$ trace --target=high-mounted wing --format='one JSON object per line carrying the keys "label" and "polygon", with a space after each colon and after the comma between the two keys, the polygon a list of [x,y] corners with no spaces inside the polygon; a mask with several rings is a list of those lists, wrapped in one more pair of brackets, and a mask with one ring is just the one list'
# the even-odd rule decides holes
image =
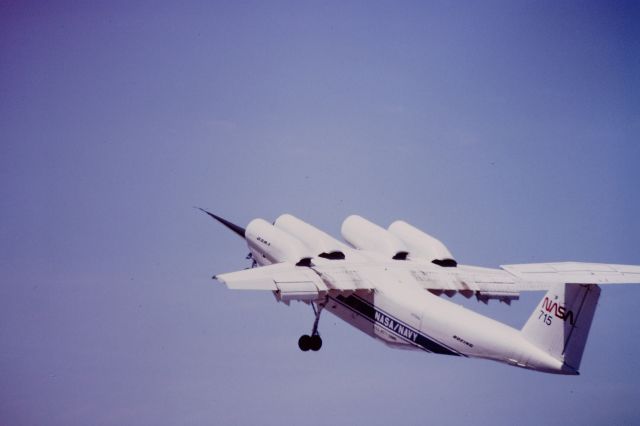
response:
{"label": "high-mounted wing", "polygon": [[413,279],[422,287],[437,293],[441,291],[451,295],[456,291],[464,295],[475,294],[480,300],[495,299],[505,300],[516,299],[521,291],[547,291],[555,285],[568,283],[581,284],[640,284],[640,266],[592,263],[570,262],[506,265],[498,269],[461,265],[454,268],[435,268],[431,265],[418,262],[398,262],[384,266],[385,271],[394,271],[390,276],[399,281]]}
{"label": "high-mounted wing", "polygon": [[273,291],[277,298],[287,303],[291,300],[311,301],[317,299],[320,294],[329,290],[321,278],[311,269],[304,267],[297,267],[290,264],[281,263],[272,265],[217,275],[213,278],[223,283],[230,289],[239,290],[266,290]]}
{"label": "high-mounted wing", "polygon": [[373,291],[383,283],[388,284],[408,282],[415,282],[423,288],[437,294],[444,293],[450,296],[459,293],[467,297],[475,296],[484,302],[494,298],[506,302],[517,299],[521,291],[538,291],[547,290],[557,284],[571,283],[588,284],[613,284],[640,283],[640,266],[573,262],[507,265],[499,269],[460,265],[454,268],[445,268],[420,262],[398,261],[379,263],[355,263],[344,261],[326,261],[317,259],[319,263],[306,267],[283,263],[217,275],[216,279],[226,284],[229,289],[246,290],[272,290],[278,299],[287,303],[292,300],[311,301],[320,299],[329,291],[348,294],[357,291]]}
{"label": "high-mounted wing", "polygon": [[500,267],[517,278],[517,287],[521,290],[548,290],[551,285],[559,283],[600,284],[640,284],[640,266],[596,263],[570,262],[559,262],[557,263],[548,263],[505,265]]}

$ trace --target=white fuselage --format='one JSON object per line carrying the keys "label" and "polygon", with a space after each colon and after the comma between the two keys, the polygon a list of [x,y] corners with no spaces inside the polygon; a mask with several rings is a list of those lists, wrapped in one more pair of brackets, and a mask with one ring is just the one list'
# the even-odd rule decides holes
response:
{"label": "white fuselage", "polygon": [[563,362],[555,359],[525,339],[519,330],[472,311],[434,295],[410,283],[393,283],[387,286],[382,281],[374,292],[360,294],[356,292],[350,296],[330,295],[326,309],[355,327],[393,347],[420,350],[441,354],[489,359],[521,367],[555,373],[562,373]]}

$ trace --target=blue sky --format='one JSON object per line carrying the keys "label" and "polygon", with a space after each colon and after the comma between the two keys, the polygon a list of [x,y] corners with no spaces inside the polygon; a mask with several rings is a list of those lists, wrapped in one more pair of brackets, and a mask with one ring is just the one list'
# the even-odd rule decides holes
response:
{"label": "blue sky", "polygon": [[[338,237],[343,218],[355,212],[385,226],[399,217],[441,238],[461,263],[489,266],[510,263],[569,260],[640,264],[640,203],[638,195],[640,147],[640,9],[634,2],[225,2],[55,3],[3,1],[0,8],[0,417],[3,423],[18,425],[223,424],[515,424],[634,424],[639,420],[640,286],[604,289],[578,378],[538,374],[484,361],[455,359],[389,349],[329,315],[320,320],[325,345],[318,354],[301,353],[296,346],[298,336],[309,331],[313,318],[309,306],[276,304],[272,294],[230,292],[210,276],[247,267],[243,242],[191,207],[200,205],[243,225],[256,216],[269,220],[290,212]],[[519,328],[542,295],[534,293],[514,305],[467,305]]]}

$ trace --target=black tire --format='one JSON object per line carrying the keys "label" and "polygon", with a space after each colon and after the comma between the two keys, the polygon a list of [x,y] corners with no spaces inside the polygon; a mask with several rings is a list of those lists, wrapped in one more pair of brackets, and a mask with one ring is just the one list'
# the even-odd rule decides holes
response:
{"label": "black tire", "polygon": [[320,336],[319,335],[315,335],[310,337],[310,349],[313,351],[317,351],[321,349],[322,345],[322,340]]}
{"label": "black tire", "polygon": [[312,338],[308,335],[303,335],[299,338],[298,343],[300,350],[307,352],[310,348],[311,350],[311,344]]}

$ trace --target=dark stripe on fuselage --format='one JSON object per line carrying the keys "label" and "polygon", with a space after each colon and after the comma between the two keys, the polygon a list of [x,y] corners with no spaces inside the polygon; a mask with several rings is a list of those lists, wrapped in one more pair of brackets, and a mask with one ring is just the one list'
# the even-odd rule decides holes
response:
{"label": "dark stripe on fuselage", "polygon": [[[363,299],[353,295],[346,297],[339,295],[334,299],[367,319],[373,323],[381,326],[407,341],[415,344],[426,351],[441,354],[459,356],[460,354],[440,344],[407,325],[403,322],[398,320],[394,317],[372,305]],[[407,331],[404,335],[399,332],[398,327],[402,327],[402,329]],[[385,317],[389,319],[389,322],[383,321]],[[409,332],[412,338],[406,337]]]}

